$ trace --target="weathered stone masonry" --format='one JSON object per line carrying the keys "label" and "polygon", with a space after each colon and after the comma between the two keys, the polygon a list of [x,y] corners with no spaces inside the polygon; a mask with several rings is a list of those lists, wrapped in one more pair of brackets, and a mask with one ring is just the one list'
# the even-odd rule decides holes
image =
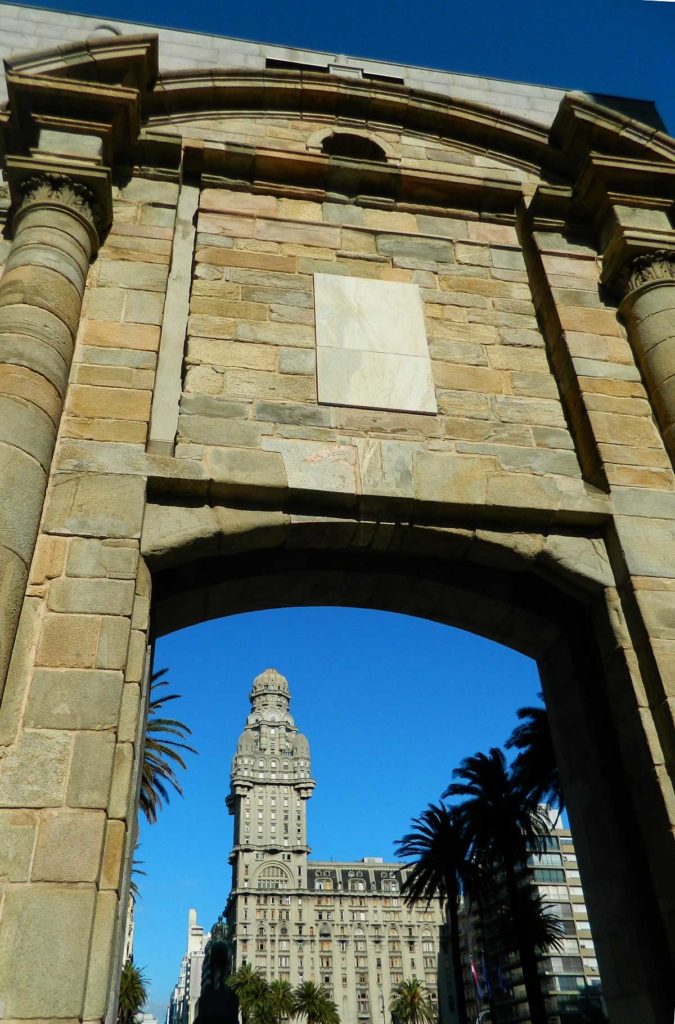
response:
{"label": "weathered stone masonry", "polygon": [[[576,93],[564,97],[551,130],[524,118],[383,82],[292,70],[158,73],[154,36],[105,37],[8,62],[9,105],[0,115],[9,207],[0,293],[0,670],[0,1018],[9,1021],[112,1022],[151,646],[154,635],[217,615],[282,604],[351,603],[424,615],[483,633],[537,658],[550,711],[612,1024],[669,1024],[675,927],[673,756],[675,534],[673,305],[672,138]],[[315,274],[408,285],[422,304],[427,350],[371,344],[366,324],[358,352],[320,353],[316,340],[317,295],[339,295]],[[377,408],[383,381],[362,373],[357,407],[350,373],[336,382],[342,405],[319,400],[318,376],[340,366],[428,367],[434,394],[422,411]],[[367,158],[336,154],[369,143]],[[397,375],[389,395],[405,392],[405,374]]]}

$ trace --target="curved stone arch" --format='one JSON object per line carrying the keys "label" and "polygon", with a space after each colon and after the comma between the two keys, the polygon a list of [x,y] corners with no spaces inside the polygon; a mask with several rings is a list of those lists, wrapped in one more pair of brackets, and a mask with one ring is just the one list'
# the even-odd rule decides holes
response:
{"label": "curved stone arch", "polygon": [[[603,848],[619,848],[629,837],[631,812],[624,803],[619,815],[614,810],[623,799],[614,789],[615,780],[603,774],[603,764],[618,763],[619,736],[613,723],[612,704],[632,688],[631,675],[638,667],[617,653],[627,643],[623,612],[601,536],[585,538],[570,528],[536,534],[514,534],[507,528],[489,531],[417,526],[391,527],[377,524],[232,511],[222,514],[212,524],[231,518],[233,534],[216,527],[217,544],[206,557],[182,562],[181,547],[156,553],[154,624],[157,633],[228,613],[297,605],[351,605],[412,614],[467,629],[517,649],[537,659],[572,819],[581,863],[593,864],[593,846],[602,834]],[[603,909],[590,895],[588,902],[599,950],[603,944]],[[584,779],[592,775],[605,792],[601,800],[597,789],[591,799]],[[647,904],[638,898],[627,913],[639,916]],[[147,533],[145,554],[152,570],[154,561]],[[630,742],[644,747],[646,736],[637,731]],[[186,548],[195,556],[194,536],[189,537]]]}
{"label": "curved stone arch", "polygon": [[373,142],[383,150],[387,161],[394,163],[400,162],[400,155],[390,141],[381,134],[374,130],[368,130],[353,126],[348,126],[337,124],[318,129],[307,139],[306,147],[309,152],[321,153],[323,143],[333,135],[354,135]]}

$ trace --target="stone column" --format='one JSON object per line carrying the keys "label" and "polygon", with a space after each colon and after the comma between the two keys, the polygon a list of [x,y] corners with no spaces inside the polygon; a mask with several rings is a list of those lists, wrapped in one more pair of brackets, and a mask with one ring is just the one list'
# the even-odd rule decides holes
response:
{"label": "stone column", "polygon": [[675,458],[675,250],[655,250],[633,258],[620,277],[625,295],[619,307],[619,312],[626,324],[636,358],[642,372],[663,437],[664,443],[672,458]]}
{"label": "stone column", "polygon": [[0,695],[4,686],[42,510],[56,435],[63,406],[90,259],[97,246],[96,207],[91,191],[65,174],[39,173],[24,179],[17,188],[19,200],[13,221],[14,239],[0,284],[0,503],[0,605],[4,611],[0,621]]}

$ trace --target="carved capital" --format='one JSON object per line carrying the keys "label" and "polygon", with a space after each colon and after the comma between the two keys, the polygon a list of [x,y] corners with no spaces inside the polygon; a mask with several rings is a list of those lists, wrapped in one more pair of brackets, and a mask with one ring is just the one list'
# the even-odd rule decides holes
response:
{"label": "carved capital", "polygon": [[618,276],[617,283],[623,295],[627,296],[643,285],[663,281],[675,281],[675,250],[656,249],[649,252],[636,256],[628,262]]}
{"label": "carved capital", "polygon": [[18,186],[19,199],[17,213],[24,211],[30,205],[41,203],[63,205],[73,210],[86,220],[98,231],[103,223],[102,211],[94,193],[88,186],[75,180],[68,175],[48,172],[34,174],[23,178]]}

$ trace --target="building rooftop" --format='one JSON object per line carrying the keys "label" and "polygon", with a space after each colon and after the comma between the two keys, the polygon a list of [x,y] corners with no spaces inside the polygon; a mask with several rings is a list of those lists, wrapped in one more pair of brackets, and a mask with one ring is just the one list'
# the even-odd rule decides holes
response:
{"label": "building rooftop", "polygon": [[[110,18],[67,13],[38,7],[0,3],[0,56],[3,60],[20,53],[53,48],[87,38],[152,31],[158,33],[160,70],[164,72],[192,68],[292,68],[329,72],[337,75],[402,84],[411,88],[487,105],[504,113],[526,118],[544,127],[550,126],[563,96],[567,90],[381,61],[326,52],[247,41],[216,35],[153,26]],[[657,128],[664,127],[653,102],[587,93],[596,102]],[[6,99],[3,79],[0,83],[0,102]],[[569,88],[579,90],[584,83],[570,83]]]}

